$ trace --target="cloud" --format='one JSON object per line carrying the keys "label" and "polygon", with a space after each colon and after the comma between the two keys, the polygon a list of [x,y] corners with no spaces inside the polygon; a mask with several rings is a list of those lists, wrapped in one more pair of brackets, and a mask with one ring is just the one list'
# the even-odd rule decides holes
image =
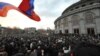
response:
{"label": "cloud", "polygon": [[35,9],[38,11],[41,16],[55,16],[53,17],[60,15],[62,12],[64,10],[70,5],[79,0],[73,0],[75,1],[71,0],[41,0],[43,1],[39,0],[35,0],[36,4],[34,5],[36,5]]}

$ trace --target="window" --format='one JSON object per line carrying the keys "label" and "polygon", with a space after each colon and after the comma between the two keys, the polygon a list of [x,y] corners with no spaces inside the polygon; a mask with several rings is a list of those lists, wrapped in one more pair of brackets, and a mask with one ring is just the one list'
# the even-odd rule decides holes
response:
{"label": "window", "polygon": [[83,4],[82,7],[86,6],[87,5]]}
{"label": "window", "polygon": [[94,2],[91,2],[90,5],[94,4]]}
{"label": "window", "polygon": [[63,22],[64,22],[64,26],[68,26],[68,18],[65,18]]}
{"label": "window", "polygon": [[77,28],[78,29],[74,29],[74,33],[77,34],[79,34],[79,29]]}
{"label": "window", "polygon": [[91,35],[95,34],[95,32],[94,28],[87,28],[87,34]]}
{"label": "window", "polygon": [[73,10],[75,9],[71,9],[71,11]]}
{"label": "window", "polygon": [[68,30],[66,28],[65,33],[66,34],[68,34]]}
{"label": "window", "polygon": [[77,15],[73,15],[72,18],[72,25],[74,26],[79,25],[79,18],[81,18]]}
{"label": "window", "polygon": [[86,24],[89,24],[94,23],[94,19],[95,15],[93,12],[89,11],[85,12],[84,16],[85,14],[85,18]]}
{"label": "window", "polygon": [[75,7],[75,9],[78,9],[80,7]]}
{"label": "window", "polygon": [[59,30],[59,34],[62,34],[62,32],[63,31]]}

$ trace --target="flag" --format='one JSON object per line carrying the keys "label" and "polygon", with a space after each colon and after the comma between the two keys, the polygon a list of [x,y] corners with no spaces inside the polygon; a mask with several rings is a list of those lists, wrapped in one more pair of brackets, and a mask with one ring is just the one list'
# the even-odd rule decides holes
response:
{"label": "flag", "polygon": [[7,16],[7,12],[11,9],[15,9],[20,12],[27,16],[28,17],[36,21],[40,21],[40,17],[33,11],[34,7],[34,0],[22,0],[22,1],[18,8],[8,3],[2,2],[0,2],[0,16],[4,17]]}
{"label": "flag", "polygon": [[0,16],[4,17],[7,16],[7,12],[11,9],[18,9],[16,7],[10,4],[2,2],[0,2]]}
{"label": "flag", "polygon": [[19,8],[20,11],[27,16],[32,19],[36,21],[40,21],[40,17],[33,11],[34,7],[34,0],[22,0],[22,1],[18,8]]}

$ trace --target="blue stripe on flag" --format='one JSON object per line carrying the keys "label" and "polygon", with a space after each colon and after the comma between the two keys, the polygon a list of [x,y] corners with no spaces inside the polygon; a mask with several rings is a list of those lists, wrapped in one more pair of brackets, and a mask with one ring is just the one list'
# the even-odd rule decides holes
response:
{"label": "blue stripe on flag", "polygon": [[32,14],[32,12],[34,8],[34,0],[30,0],[29,5],[30,3],[30,7],[26,12],[27,14],[31,16]]}

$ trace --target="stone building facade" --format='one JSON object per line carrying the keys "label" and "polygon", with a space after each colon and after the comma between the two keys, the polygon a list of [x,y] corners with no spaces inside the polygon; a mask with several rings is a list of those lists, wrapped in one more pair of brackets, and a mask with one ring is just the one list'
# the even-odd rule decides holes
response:
{"label": "stone building facade", "polygon": [[70,33],[74,34],[72,33],[81,34],[100,34],[100,0],[80,0],[80,1],[76,3],[71,5],[71,6],[66,9],[65,10],[60,17],[57,18],[54,23],[55,25],[55,32],[56,34],[61,33],[65,34],[66,33]]}

